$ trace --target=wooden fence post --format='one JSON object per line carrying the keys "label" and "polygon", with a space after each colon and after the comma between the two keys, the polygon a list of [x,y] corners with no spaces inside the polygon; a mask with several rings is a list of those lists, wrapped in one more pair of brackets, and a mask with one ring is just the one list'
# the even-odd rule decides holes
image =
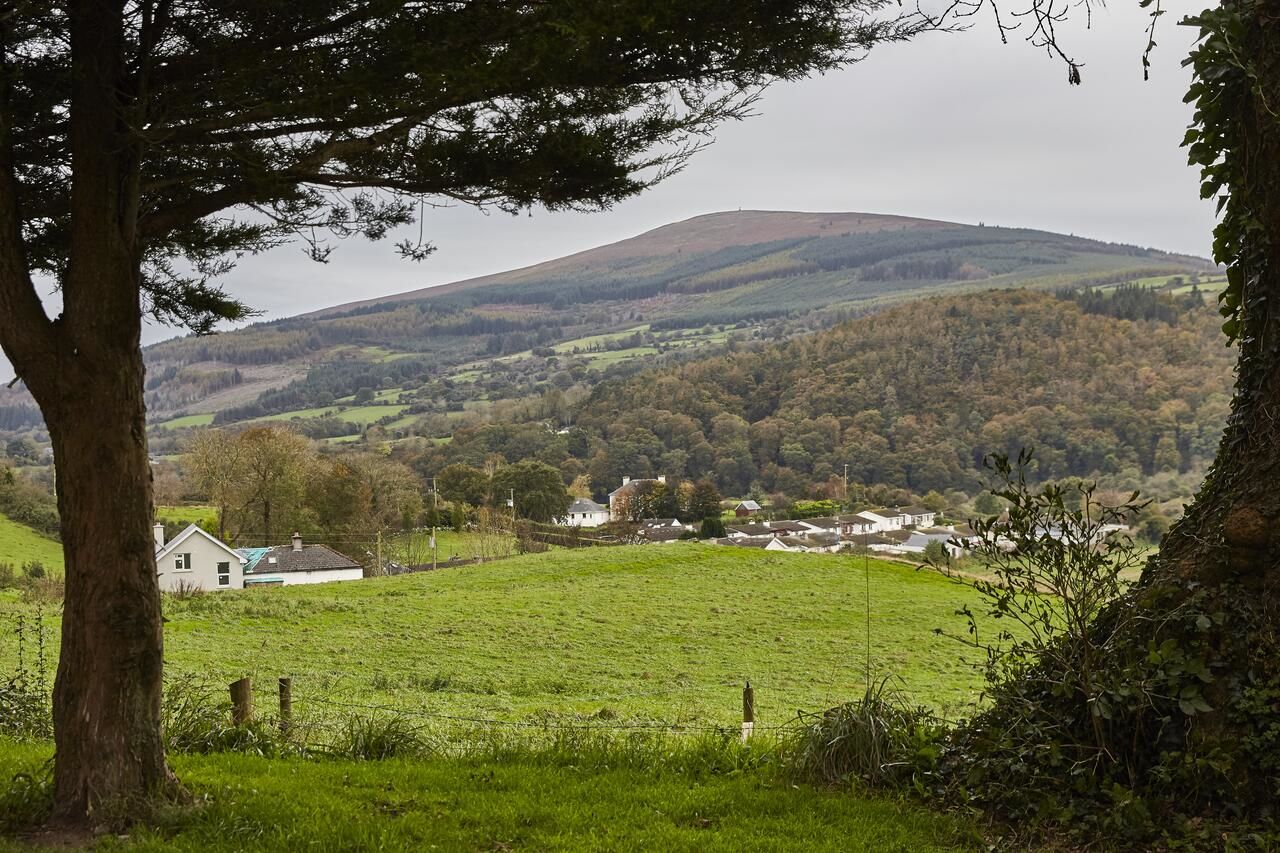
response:
{"label": "wooden fence post", "polygon": [[743,692],[743,719],[741,737],[744,743],[752,736],[754,727],[754,692],[748,680],[745,685]]}
{"label": "wooden fence post", "polygon": [[230,690],[232,705],[232,725],[243,725],[252,720],[253,713],[251,681],[249,677],[244,677],[230,685]]}
{"label": "wooden fence post", "polygon": [[282,736],[288,736],[292,721],[291,677],[280,677],[278,681],[279,689],[279,723]]}

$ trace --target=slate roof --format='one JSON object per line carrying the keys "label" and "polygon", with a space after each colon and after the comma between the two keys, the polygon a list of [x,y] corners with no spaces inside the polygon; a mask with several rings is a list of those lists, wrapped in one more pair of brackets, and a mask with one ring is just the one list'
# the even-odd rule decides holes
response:
{"label": "slate roof", "polygon": [[685,533],[684,528],[666,527],[650,527],[642,530],[641,535],[647,540],[651,542],[666,542],[679,540]]}
{"label": "slate roof", "polygon": [[801,519],[800,523],[810,526],[809,530],[816,527],[826,530],[834,530],[838,528],[839,523],[835,517],[818,517],[816,518]]}
{"label": "slate roof", "polygon": [[770,535],[776,531],[764,524],[741,524],[739,525],[726,525],[726,531],[739,532],[749,536],[759,536]]}
{"label": "slate roof", "polygon": [[607,507],[585,498],[578,498],[568,508],[567,513],[577,514],[608,512]]}
{"label": "slate roof", "polygon": [[900,517],[904,515],[904,513],[897,509],[878,508],[874,509],[866,510],[863,512],[872,513],[879,517],[891,519]]}
{"label": "slate roof", "polygon": [[915,516],[924,515],[936,515],[938,512],[923,506],[915,505],[917,506],[910,506],[902,510],[901,513],[903,514]]}
{"label": "slate roof", "polygon": [[[240,554],[248,559],[249,563],[245,567],[245,574],[256,573],[272,573],[316,571],[362,568],[360,564],[323,544],[302,545],[302,551],[294,551],[291,545],[275,546],[268,548],[253,548],[237,549]],[[272,564],[270,558],[275,558],[276,562]]]}
{"label": "slate roof", "polygon": [[777,522],[766,522],[766,526],[773,531],[783,531],[793,533],[805,533],[811,529],[798,522],[792,521],[779,521]]}
{"label": "slate roof", "polygon": [[760,504],[753,500],[745,500],[740,502],[733,508],[738,509],[743,509],[751,511],[761,510]]}

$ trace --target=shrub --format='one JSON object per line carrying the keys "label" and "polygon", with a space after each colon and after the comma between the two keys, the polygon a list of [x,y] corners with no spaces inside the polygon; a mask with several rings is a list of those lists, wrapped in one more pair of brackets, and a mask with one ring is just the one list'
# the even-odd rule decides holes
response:
{"label": "shrub", "polygon": [[47,577],[47,571],[43,563],[37,560],[33,560],[23,564],[22,570],[24,575],[28,578],[35,580],[42,579]]}

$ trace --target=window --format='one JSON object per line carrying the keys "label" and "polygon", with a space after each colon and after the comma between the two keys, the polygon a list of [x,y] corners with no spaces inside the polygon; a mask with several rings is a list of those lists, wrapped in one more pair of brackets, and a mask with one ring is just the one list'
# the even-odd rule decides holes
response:
{"label": "window", "polygon": [[220,562],[217,564],[218,586],[230,586],[230,562]]}
{"label": "window", "polygon": [[175,555],[175,570],[181,572],[183,571],[191,571],[191,555],[187,553]]}

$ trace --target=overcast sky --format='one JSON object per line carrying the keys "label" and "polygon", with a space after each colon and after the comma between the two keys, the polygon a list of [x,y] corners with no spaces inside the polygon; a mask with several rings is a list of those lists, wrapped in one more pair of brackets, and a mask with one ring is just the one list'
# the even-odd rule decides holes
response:
{"label": "overcast sky", "polygon": [[[878,48],[864,61],[838,73],[771,88],[759,104],[757,117],[721,128],[715,143],[670,181],[605,213],[511,216],[460,207],[426,211],[425,233],[439,250],[424,263],[403,262],[391,251],[394,240],[373,244],[351,241],[339,246],[328,265],[313,264],[294,246],[244,261],[226,280],[227,288],[272,318],[523,266],[625,238],[673,221],[720,210],[757,209],[891,213],[975,223],[1032,227],[1207,256],[1213,222],[1212,206],[1198,199],[1198,178],[1178,146],[1191,115],[1182,101],[1190,76],[1180,65],[1195,35],[1175,22],[1195,6],[1165,6],[1151,80],[1143,83],[1140,62],[1146,17],[1133,1],[1093,9],[1093,30],[1072,37],[1070,52],[1085,63],[1083,86],[1067,86],[1064,66],[1018,40],[1002,45],[993,28],[980,20],[969,33],[931,35],[911,43]],[[147,332],[148,343],[174,334],[154,327]]]}

